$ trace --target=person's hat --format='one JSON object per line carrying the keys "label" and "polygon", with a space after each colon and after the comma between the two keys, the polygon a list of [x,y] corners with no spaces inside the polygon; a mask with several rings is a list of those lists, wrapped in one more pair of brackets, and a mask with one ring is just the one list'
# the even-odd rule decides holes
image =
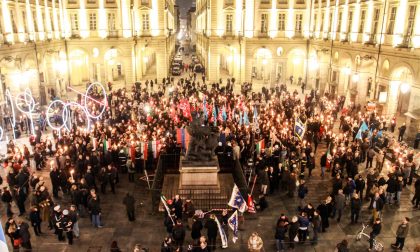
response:
{"label": "person's hat", "polygon": [[60,209],[60,205],[58,205],[54,207],[54,211],[59,211]]}
{"label": "person's hat", "polygon": [[173,203],[172,199],[168,199],[167,202],[167,204],[171,205]]}
{"label": "person's hat", "polygon": [[69,213],[70,212],[66,209],[64,210],[63,211],[63,215],[68,215]]}

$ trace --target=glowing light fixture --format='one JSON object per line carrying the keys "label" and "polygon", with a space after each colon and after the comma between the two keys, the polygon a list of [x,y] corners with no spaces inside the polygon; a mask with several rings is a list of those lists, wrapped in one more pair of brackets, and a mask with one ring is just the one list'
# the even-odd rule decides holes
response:
{"label": "glowing light fixture", "polygon": [[408,92],[410,89],[410,84],[406,82],[402,82],[404,83],[401,83],[400,89],[403,94],[409,93]]}
{"label": "glowing light fixture", "polygon": [[360,79],[360,77],[358,73],[355,73],[352,77],[352,81],[355,83],[359,81]]}

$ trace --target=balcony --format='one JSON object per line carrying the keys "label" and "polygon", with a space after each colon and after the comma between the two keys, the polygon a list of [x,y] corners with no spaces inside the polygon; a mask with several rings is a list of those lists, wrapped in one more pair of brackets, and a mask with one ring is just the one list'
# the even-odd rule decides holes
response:
{"label": "balcony", "polygon": [[349,33],[345,32],[347,33],[341,33],[340,36],[340,42],[345,43],[349,42],[350,38],[350,37]]}
{"label": "balcony", "polygon": [[116,30],[109,30],[108,32],[108,36],[106,37],[111,38],[118,38],[118,31]]}
{"label": "balcony", "polygon": [[295,39],[302,39],[303,38],[303,34],[301,30],[295,30],[293,37]]}
{"label": "balcony", "polygon": [[261,38],[268,38],[269,36],[268,37],[268,32],[266,31],[259,31],[258,33],[258,37]]}
{"label": "balcony", "polygon": [[73,30],[72,28],[71,33],[71,38],[81,38],[80,34],[80,30]]}
{"label": "balcony", "polygon": [[365,33],[363,38],[364,42],[363,43],[367,45],[375,45],[377,44],[376,39],[376,34]]}

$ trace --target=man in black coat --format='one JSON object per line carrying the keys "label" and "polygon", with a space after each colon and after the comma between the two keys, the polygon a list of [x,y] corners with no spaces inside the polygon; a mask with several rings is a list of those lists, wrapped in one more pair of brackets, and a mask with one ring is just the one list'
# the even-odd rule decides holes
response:
{"label": "man in black coat", "polygon": [[50,173],[51,184],[52,184],[53,197],[57,198],[58,197],[58,193],[60,185],[60,173],[57,169],[57,167],[53,167],[53,168]]}
{"label": "man in black coat", "polygon": [[172,236],[177,246],[182,247],[184,242],[186,233],[185,230],[184,226],[182,224],[182,220],[178,219],[177,218],[175,226],[173,228],[172,232]]}
{"label": "man in black coat", "polygon": [[216,240],[218,229],[218,228],[217,224],[215,220],[216,216],[213,214],[212,214],[205,224],[205,228],[207,229],[207,235],[209,247],[209,251],[212,251],[216,249]]}
{"label": "man in black coat", "polygon": [[135,200],[133,196],[128,193],[127,193],[123,200],[123,203],[126,207],[126,209],[129,221],[134,221],[135,219]]}
{"label": "man in black coat", "polygon": [[373,225],[372,226],[372,230],[370,234],[370,238],[369,240],[370,244],[369,251],[372,251],[373,247],[373,241],[375,238],[375,237],[379,235],[381,230],[381,220],[380,218],[376,218]]}

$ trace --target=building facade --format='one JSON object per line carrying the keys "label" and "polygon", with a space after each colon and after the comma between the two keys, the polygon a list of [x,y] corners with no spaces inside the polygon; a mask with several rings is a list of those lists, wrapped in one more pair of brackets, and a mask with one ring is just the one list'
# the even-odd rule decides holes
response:
{"label": "building facade", "polygon": [[0,70],[1,76],[0,99],[3,99],[5,90],[9,89],[12,94],[30,88],[34,96],[41,99],[41,103],[45,103],[48,97],[48,91],[52,90],[60,97],[65,96],[68,85],[77,86],[96,81],[103,83],[111,82],[119,86],[131,86],[134,82],[147,78],[156,78],[161,79],[167,76],[169,59],[173,55],[175,46],[176,23],[175,18],[174,0],[137,0],[133,1],[123,0],[40,0],[1,0],[0,31]]}
{"label": "building facade", "polygon": [[233,76],[241,82],[246,81],[273,85],[278,82],[307,83],[307,88],[315,88],[348,97],[347,101],[361,102],[376,101],[383,115],[400,115],[420,109],[420,26],[420,1],[416,0],[308,0],[197,0],[196,7],[197,52],[205,65],[207,77],[213,81],[225,75]]}

